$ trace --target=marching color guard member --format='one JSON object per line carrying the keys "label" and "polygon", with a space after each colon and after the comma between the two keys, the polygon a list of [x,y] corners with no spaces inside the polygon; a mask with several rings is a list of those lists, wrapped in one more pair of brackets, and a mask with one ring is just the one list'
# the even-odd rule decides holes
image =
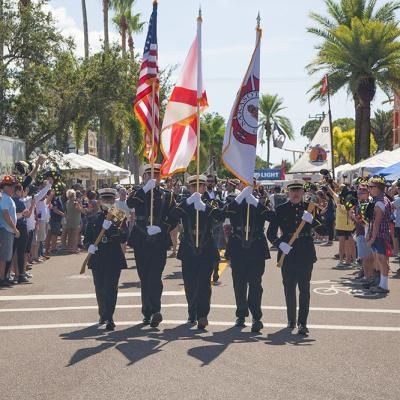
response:
{"label": "marching color guard member", "polygon": [[[92,270],[100,318],[99,322],[100,326],[106,323],[106,330],[114,330],[115,326],[113,318],[117,300],[118,286],[121,270],[127,267],[126,261],[121,247],[121,243],[125,243],[127,238],[127,230],[125,222],[123,220],[121,226],[116,226],[113,222],[106,219],[109,210],[114,204],[117,193],[116,189],[108,188],[98,190],[101,205],[100,210],[87,226],[85,237],[85,243],[89,243],[88,252],[91,256],[88,263],[88,267]],[[94,244],[102,229],[105,229],[105,233],[101,241],[98,246]]]}
{"label": "marching color guard member", "polygon": [[[304,190],[304,182],[300,180],[294,180],[287,185],[288,193],[288,201],[276,208],[275,217],[270,224],[267,233],[268,240],[279,249],[278,254],[278,261],[283,252],[286,256],[281,270],[282,275],[287,309],[288,325],[288,329],[294,329],[296,325],[296,285],[299,289],[299,309],[297,322],[298,328],[298,333],[302,335],[307,335],[309,331],[307,327],[307,318],[309,313],[310,293],[310,282],[314,263],[316,262],[316,253],[311,232],[313,227],[319,225],[318,221],[314,221],[313,215],[307,211],[308,204],[303,202]],[[291,247],[288,243],[303,219],[306,223],[297,240],[296,240]],[[282,235],[278,238],[277,234],[280,228]]]}
{"label": "marching color guard member", "polygon": [[[266,220],[270,221],[273,217],[273,212],[268,210],[252,193],[252,186],[248,186],[230,203],[226,207],[226,215],[230,220],[232,227],[232,234],[229,239],[227,247],[226,256],[231,262],[232,275],[237,309],[236,314],[237,318],[235,326],[241,327],[245,327],[245,319],[249,314],[249,308],[253,318],[251,332],[258,332],[263,328],[261,304],[263,291],[262,284],[262,279],[265,269],[265,260],[270,258],[267,242],[264,231],[264,225]],[[249,210],[249,216],[248,235],[246,239],[247,217],[248,205],[250,205]]]}
{"label": "marching color guard member", "polygon": [[[199,176],[199,189],[200,193],[196,192],[197,182],[197,175],[189,177],[188,182],[191,196],[179,204],[175,209],[171,216],[171,224],[175,225],[180,220],[182,220],[183,228],[183,233],[177,257],[182,261],[182,271],[185,290],[188,306],[188,322],[192,324],[197,323],[198,329],[205,329],[208,324],[208,315],[210,310],[211,290],[211,277],[215,263],[219,256],[215,243],[212,236],[212,227],[215,219],[221,220],[224,212],[217,207],[213,207],[210,203],[205,204],[201,198],[206,188],[206,178],[203,174]],[[198,248],[196,242],[197,228],[196,230],[197,211],[199,211],[198,240]]]}
{"label": "marching color guard member", "polygon": [[[172,192],[163,190],[159,185],[160,179],[160,164],[154,164],[154,179],[151,179],[151,164],[145,166],[144,181],[144,186],[136,191],[127,198],[127,207],[135,209],[136,221],[127,244],[133,248],[135,257],[138,274],[141,282],[141,291],[143,323],[152,327],[157,327],[162,320],[161,307],[161,299],[163,287],[162,280],[162,273],[165,267],[167,258],[167,251],[171,244],[170,231],[170,227],[167,223],[168,215],[175,205],[174,196]],[[153,188],[153,222],[150,221],[151,197],[151,191]]]}

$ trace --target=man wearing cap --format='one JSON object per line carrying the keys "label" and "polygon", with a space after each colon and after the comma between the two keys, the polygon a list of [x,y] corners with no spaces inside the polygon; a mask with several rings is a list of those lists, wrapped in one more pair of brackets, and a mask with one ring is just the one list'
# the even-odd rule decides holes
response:
{"label": "man wearing cap", "polygon": [[[288,324],[288,328],[292,330],[296,327],[296,285],[299,289],[299,310],[297,322],[299,335],[308,335],[307,320],[309,311],[310,293],[310,282],[312,273],[313,265],[316,261],[316,253],[312,236],[312,228],[319,224],[307,210],[308,204],[303,202],[304,190],[304,183],[300,180],[294,180],[287,185],[288,193],[288,201],[276,208],[275,215],[269,226],[267,233],[268,240],[279,249],[278,254],[278,261],[283,252],[286,256],[281,271],[282,275],[287,309]],[[306,224],[291,247],[288,243],[300,224],[304,220]],[[281,236],[277,237],[279,228],[281,231]]]}
{"label": "man wearing cap", "polygon": [[[226,206],[225,212],[232,225],[232,234],[229,239],[226,252],[226,257],[230,259],[236,303],[236,316],[237,318],[235,326],[240,327],[245,327],[245,319],[249,314],[249,309],[253,318],[251,332],[258,332],[263,328],[261,304],[263,291],[262,284],[262,279],[265,269],[265,260],[270,258],[267,242],[264,231],[264,225],[266,220],[270,221],[274,216],[273,212],[268,210],[253,194],[253,186],[247,186],[235,199],[235,200]],[[249,211],[249,223],[247,226],[247,214]]]}
{"label": "man wearing cap", "polygon": [[[175,204],[174,196],[172,192],[164,190],[159,186],[160,180],[160,164],[154,164],[154,179],[151,178],[151,165],[146,165],[143,178],[144,186],[131,194],[127,200],[127,207],[135,209],[136,217],[136,223],[132,230],[127,244],[132,247],[134,251],[137,269],[141,284],[141,291],[143,323],[152,327],[156,327],[162,322],[161,305],[161,297],[163,288],[162,279],[162,273],[165,267],[167,258],[167,251],[171,244],[170,231],[170,226],[167,222],[168,217]],[[151,191],[153,191],[153,219],[151,222]]]}
{"label": "man wearing cap", "polygon": [[[188,321],[191,325],[197,323],[198,329],[205,329],[208,324],[208,315],[210,310],[211,290],[211,277],[215,263],[219,256],[215,243],[212,236],[212,227],[215,220],[222,220],[224,215],[223,211],[216,206],[202,201],[202,196],[206,189],[206,177],[203,175],[189,177],[188,182],[189,188],[191,195],[177,206],[171,215],[170,220],[171,225],[176,225],[181,219],[183,227],[183,232],[177,258],[182,261],[182,271],[186,297],[188,304]],[[197,187],[197,180],[199,183],[199,192],[196,191]],[[199,221],[197,226],[197,212]]]}
{"label": "man wearing cap", "polygon": [[[100,325],[106,324],[106,330],[114,330],[115,326],[113,318],[117,300],[119,278],[120,278],[121,269],[126,269],[127,265],[121,246],[127,240],[127,229],[124,220],[121,226],[117,226],[111,221],[107,220],[107,215],[109,210],[114,204],[117,193],[115,189],[109,188],[103,188],[98,191],[100,200],[100,209],[96,216],[89,222],[85,234],[85,243],[89,243],[88,252],[91,256],[87,266],[92,270],[100,319],[99,322]],[[98,246],[94,244],[102,229],[105,229],[105,233],[101,241]]]}
{"label": "man wearing cap", "polygon": [[11,261],[13,253],[13,246],[14,238],[18,238],[20,235],[16,225],[17,219],[16,206],[14,201],[12,198],[14,195],[14,189],[17,183],[16,179],[12,176],[4,176],[0,183],[0,186],[2,190],[0,204],[0,280],[0,286],[9,286],[11,285],[6,278],[6,263]]}

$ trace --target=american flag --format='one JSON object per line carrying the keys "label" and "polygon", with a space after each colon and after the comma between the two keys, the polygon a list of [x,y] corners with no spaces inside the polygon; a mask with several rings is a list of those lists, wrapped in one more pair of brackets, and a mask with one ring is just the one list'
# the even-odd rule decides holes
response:
{"label": "american flag", "polygon": [[[155,160],[157,153],[159,134],[159,87],[158,64],[157,31],[157,1],[153,1],[153,10],[150,18],[148,31],[145,44],[136,97],[134,101],[134,111],[145,131],[144,139],[145,143],[144,148],[144,156],[149,160]],[[155,142],[154,149],[152,149],[152,128],[154,120],[154,134]],[[153,100],[153,83],[155,84],[154,101]]]}

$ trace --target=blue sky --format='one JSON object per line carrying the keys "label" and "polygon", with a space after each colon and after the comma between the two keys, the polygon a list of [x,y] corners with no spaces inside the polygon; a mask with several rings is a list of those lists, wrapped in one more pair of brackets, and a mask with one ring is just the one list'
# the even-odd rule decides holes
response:
{"label": "blue sky", "polygon": [[[255,43],[255,28],[257,12],[260,11],[263,34],[261,54],[261,93],[280,94],[287,108],[286,114],[291,120],[295,130],[296,140],[285,143],[285,147],[292,149],[303,149],[307,141],[300,136],[300,130],[311,114],[312,116],[325,110],[319,103],[309,103],[307,91],[319,77],[308,77],[305,67],[313,58],[315,53],[316,38],[306,32],[306,27],[312,25],[309,16],[310,10],[324,14],[324,0],[201,0],[203,16],[203,59],[204,81],[210,106],[209,111],[219,113],[227,119],[237,91],[247,67]],[[178,65],[177,74],[194,38],[196,27],[196,20],[199,4],[199,0],[159,0],[158,28],[159,62],[161,67],[168,65]],[[59,28],[66,34],[74,37],[77,44],[77,53],[83,55],[83,32],[80,0],[49,0],[50,7],[56,18]],[[102,0],[86,0],[90,35],[89,41],[92,53],[100,48],[103,33],[102,20]],[[354,105],[344,90],[332,99],[333,118],[354,117]],[[135,11],[141,13],[143,19],[147,21],[151,12],[152,0],[136,0]],[[279,163],[283,158],[292,161],[292,154],[278,149],[273,149],[271,156],[272,162]],[[373,109],[389,107],[382,106],[383,94],[378,92],[373,105]],[[110,18],[110,39],[119,41],[119,35]],[[145,34],[135,37],[135,46],[142,52]],[[258,148],[258,153],[265,159],[265,149]],[[378,1],[378,6],[385,1]]]}

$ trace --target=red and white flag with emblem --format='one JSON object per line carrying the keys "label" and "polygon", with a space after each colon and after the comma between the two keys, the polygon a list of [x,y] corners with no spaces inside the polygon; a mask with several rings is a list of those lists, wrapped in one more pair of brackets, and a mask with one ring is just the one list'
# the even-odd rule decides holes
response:
{"label": "red and white flag with emblem", "polygon": [[258,124],[259,98],[260,72],[260,45],[262,30],[257,26],[257,32],[256,45],[247,71],[234,103],[226,129],[224,138],[222,158],[223,162],[227,169],[244,183],[248,185],[252,185],[255,167]]}
{"label": "red and white flag with emblem", "polygon": [[161,176],[169,176],[178,172],[186,171],[190,161],[194,158],[197,147],[197,107],[199,106],[200,114],[207,106],[207,100],[206,93],[203,86],[202,71],[201,42],[201,16],[199,15],[197,27],[197,35],[191,47],[188,55],[183,66],[181,74],[173,90],[166,108],[161,135],[161,150],[164,156],[164,160],[161,167]]}

